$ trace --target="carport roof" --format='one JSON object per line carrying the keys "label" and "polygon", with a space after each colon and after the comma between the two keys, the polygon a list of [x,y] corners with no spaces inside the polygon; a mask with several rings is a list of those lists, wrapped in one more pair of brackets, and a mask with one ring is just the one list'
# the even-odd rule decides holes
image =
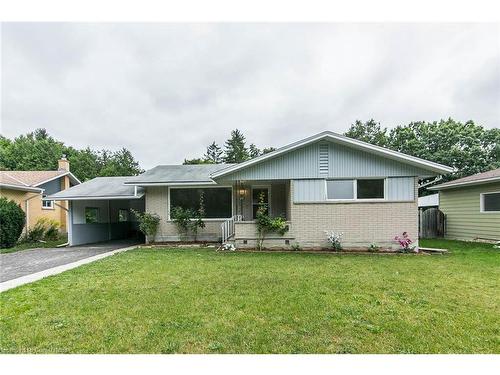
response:
{"label": "carport roof", "polygon": [[141,198],[144,194],[144,188],[123,184],[132,177],[129,176],[127,177],[98,177],[52,195],[46,198],[56,200],[78,200],[85,199],[89,200],[96,199],[136,199]]}

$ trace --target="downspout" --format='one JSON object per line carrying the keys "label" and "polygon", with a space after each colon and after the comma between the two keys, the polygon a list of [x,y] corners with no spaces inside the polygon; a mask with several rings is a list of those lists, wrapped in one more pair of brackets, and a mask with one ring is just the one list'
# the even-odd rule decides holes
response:
{"label": "downspout", "polygon": [[26,220],[25,230],[25,234],[28,234],[29,224],[29,200],[34,199],[32,198],[38,197],[40,193],[38,194],[36,194],[30,197],[25,200]]}

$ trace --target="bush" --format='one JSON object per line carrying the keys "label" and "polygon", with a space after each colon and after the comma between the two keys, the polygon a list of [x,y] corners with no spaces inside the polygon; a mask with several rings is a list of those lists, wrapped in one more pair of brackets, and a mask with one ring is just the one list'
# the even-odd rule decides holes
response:
{"label": "bush", "polygon": [[326,231],[325,232],[327,236],[327,239],[331,246],[333,250],[337,251],[341,251],[342,249],[342,239],[344,232]]}
{"label": "bush", "polygon": [[0,248],[6,248],[14,246],[18,240],[25,224],[25,213],[18,204],[11,200],[7,200],[4,196],[0,200]]}
{"label": "bush", "polygon": [[43,217],[38,219],[36,223],[33,227],[29,229],[26,236],[21,240],[24,242],[37,242],[43,240],[57,240],[59,237],[59,230],[60,224],[55,220]]}
{"label": "bush", "polygon": [[146,237],[146,241],[149,242],[152,240],[154,241],[161,218],[157,214],[153,214],[146,212],[142,213],[133,209],[131,210],[139,222],[139,229]]}

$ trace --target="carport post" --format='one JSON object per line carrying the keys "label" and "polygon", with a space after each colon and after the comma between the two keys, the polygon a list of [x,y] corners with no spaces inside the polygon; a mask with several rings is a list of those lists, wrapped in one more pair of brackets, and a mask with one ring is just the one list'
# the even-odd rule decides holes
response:
{"label": "carport post", "polygon": [[108,240],[111,240],[111,219],[110,204],[110,200],[108,199],[108,231]]}

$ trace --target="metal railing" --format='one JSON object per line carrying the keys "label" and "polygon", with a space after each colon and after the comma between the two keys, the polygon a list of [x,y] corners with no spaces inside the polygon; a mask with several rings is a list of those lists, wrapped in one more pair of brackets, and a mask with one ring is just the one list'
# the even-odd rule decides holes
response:
{"label": "metal railing", "polygon": [[221,226],[222,242],[223,244],[227,242],[227,240],[235,234],[235,222],[243,221],[242,220],[242,215],[234,215],[234,216],[222,223]]}

